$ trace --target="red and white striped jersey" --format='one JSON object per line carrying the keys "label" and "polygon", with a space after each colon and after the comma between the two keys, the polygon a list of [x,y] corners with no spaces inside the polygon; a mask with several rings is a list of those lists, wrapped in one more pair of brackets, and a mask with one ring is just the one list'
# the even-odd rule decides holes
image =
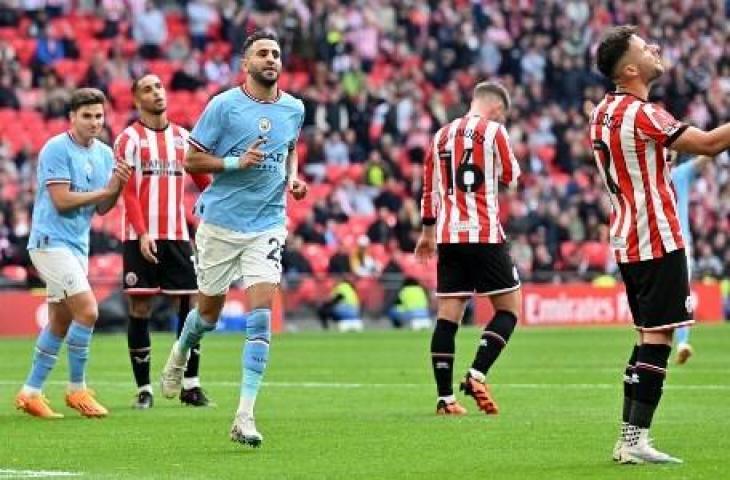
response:
{"label": "red and white striped jersey", "polygon": [[424,190],[420,207],[424,225],[435,225],[437,243],[502,243],[506,239],[499,221],[498,182],[514,186],[520,174],[520,169],[512,151],[505,128],[500,124],[475,115],[468,115],[453,121],[439,130],[425,156],[424,173]]}
{"label": "red and white striped jersey", "polygon": [[612,206],[610,222],[610,240],[617,262],[624,263],[661,258],[664,254],[685,247],[677,214],[676,196],[672,182],[667,149],[675,139],[681,135],[687,127],[663,109],[630,94],[618,93],[608,93],[592,113],[590,121],[590,136],[598,169],[608,191]]}
{"label": "red and white striped jersey", "polygon": [[125,129],[117,138],[114,145],[115,156],[120,161],[125,161],[134,167],[134,172],[126,186],[124,193],[123,240],[134,240],[144,233],[149,233],[150,237],[156,240],[190,240],[183,201],[185,174],[183,164],[188,148],[189,131],[172,123],[162,130],[154,130],[137,121]]}

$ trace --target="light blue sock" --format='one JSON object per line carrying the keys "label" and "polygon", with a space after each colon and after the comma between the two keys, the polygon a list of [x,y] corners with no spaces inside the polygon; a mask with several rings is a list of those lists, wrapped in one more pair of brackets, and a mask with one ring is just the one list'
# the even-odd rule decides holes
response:
{"label": "light blue sock", "polygon": [[688,327],[682,327],[676,329],[675,334],[676,338],[676,342],[678,345],[685,344],[689,344],[690,328]]}
{"label": "light blue sock", "polygon": [[255,309],[248,314],[246,320],[246,340],[242,357],[243,373],[240,395],[239,413],[252,416],[256,397],[260,388],[264,372],[267,364],[271,334],[270,326],[271,322],[271,309]]}
{"label": "light blue sock", "polygon": [[77,388],[83,388],[85,381],[85,370],[89,355],[89,348],[93,332],[93,328],[87,327],[73,320],[66,336],[66,341],[68,352],[70,384]]}
{"label": "light blue sock", "polygon": [[178,350],[182,355],[186,355],[191,348],[200,342],[205,333],[214,330],[216,327],[216,323],[209,323],[202,319],[197,308],[194,308],[188,313],[178,341]]}
{"label": "light blue sock", "polygon": [[25,386],[35,390],[41,390],[45,381],[56,363],[58,355],[63,339],[57,336],[51,332],[50,328],[46,327],[38,336],[34,351],[31,369],[26,381]]}

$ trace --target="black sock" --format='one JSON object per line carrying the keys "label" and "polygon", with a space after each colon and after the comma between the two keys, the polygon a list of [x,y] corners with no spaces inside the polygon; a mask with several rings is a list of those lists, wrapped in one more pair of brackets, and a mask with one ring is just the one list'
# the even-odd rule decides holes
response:
{"label": "black sock", "polygon": [[494,315],[491,321],[485,328],[481,337],[479,346],[472,364],[472,368],[486,375],[490,368],[496,360],[507,343],[516,326],[517,320],[516,316],[511,312],[499,310]]}
{"label": "black sock", "polygon": [[622,420],[627,423],[629,422],[633,398],[634,398],[634,382],[633,380],[635,372],[635,364],[636,364],[639,347],[638,345],[634,345],[634,346],[626,367],[624,377],[624,399]]}
{"label": "black sock", "polygon": [[459,326],[458,323],[453,322],[442,319],[438,319],[432,335],[431,348],[431,352],[432,366],[437,387],[438,396],[443,397],[453,395],[453,368],[455,349],[455,337]]}
{"label": "black sock", "polygon": [[[199,373],[200,353],[200,344],[198,343],[190,350],[190,354],[184,376],[186,378],[193,378],[198,377]],[[187,316],[190,310],[190,296],[184,294],[180,299],[180,304],[178,313],[177,334],[177,338],[179,338]]]}
{"label": "black sock", "polygon": [[660,344],[642,344],[638,350],[635,370],[638,381],[634,385],[634,392],[629,423],[639,428],[649,428],[655,411],[659,403],[662,393],[662,389],[666,373],[667,362],[671,351],[671,346]]}
{"label": "black sock", "polygon": [[130,315],[128,326],[128,345],[131,364],[137,386],[141,387],[146,385],[150,385],[150,372],[151,344],[149,330],[149,323],[148,319],[135,317]]}

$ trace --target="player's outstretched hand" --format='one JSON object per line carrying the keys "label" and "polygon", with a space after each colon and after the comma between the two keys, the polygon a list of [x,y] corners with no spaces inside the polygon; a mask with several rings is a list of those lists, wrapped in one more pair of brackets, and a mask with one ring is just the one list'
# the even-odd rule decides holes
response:
{"label": "player's outstretched hand", "polygon": [[158,264],[159,262],[156,256],[157,252],[156,241],[150,237],[149,234],[143,234],[140,238],[139,244],[140,246],[140,250],[144,258],[151,263]]}
{"label": "player's outstretched hand", "polygon": [[415,254],[418,260],[424,263],[430,259],[435,255],[436,251],[436,242],[434,236],[424,233],[422,233],[419,239],[415,248]]}
{"label": "player's outstretched hand", "polygon": [[260,137],[254,142],[253,142],[240,158],[239,161],[240,168],[243,169],[260,164],[263,161],[265,154],[259,147],[266,142],[266,138]]}
{"label": "player's outstretched hand", "polygon": [[307,195],[308,189],[307,183],[305,181],[298,179],[293,179],[289,184],[288,190],[292,195],[295,200],[301,200]]}

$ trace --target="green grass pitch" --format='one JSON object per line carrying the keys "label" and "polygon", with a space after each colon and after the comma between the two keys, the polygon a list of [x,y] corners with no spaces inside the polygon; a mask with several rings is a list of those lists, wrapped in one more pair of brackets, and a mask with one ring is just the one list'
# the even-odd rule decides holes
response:
{"label": "green grass pitch", "polygon": [[[671,367],[662,403],[652,431],[657,447],[686,460],[681,466],[618,466],[609,459],[618,430],[622,371],[634,335],[628,328],[518,329],[489,378],[502,413],[497,417],[483,417],[469,400],[463,402],[470,412],[465,418],[437,418],[428,350],[430,332],[378,331],[355,334],[309,332],[274,336],[267,378],[257,404],[257,425],[265,438],[263,447],[255,451],[229,441],[228,432],[237,403],[242,335],[210,335],[203,344],[202,380],[218,408],[194,409],[156,396],[156,406],[147,412],[130,409],[134,390],[124,336],[97,336],[92,346],[89,383],[112,414],[105,420],[82,419],[62,404],[66,371],[65,349],[45,391],[54,406],[68,417],[57,421],[41,421],[14,411],[12,401],[26,373],[32,350],[32,340],[3,340],[0,345],[0,478],[16,478],[20,470],[78,473],[82,478],[105,479],[177,478],[196,479],[433,479],[456,478],[520,479],[730,479],[730,385],[729,379],[730,325],[695,327],[692,339],[697,353],[685,367]],[[463,328],[458,334],[457,373],[459,377],[471,361],[479,333],[475,328]],[[153,376],[155,384],[173,338],[163,334],[153,338]]]}

